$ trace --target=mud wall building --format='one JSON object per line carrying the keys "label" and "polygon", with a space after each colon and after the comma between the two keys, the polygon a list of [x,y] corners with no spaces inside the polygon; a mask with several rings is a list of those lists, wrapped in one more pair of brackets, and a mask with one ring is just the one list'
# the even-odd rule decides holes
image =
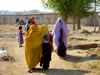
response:
{"label": "mud wall building", "polygon": [[[16,15],[0,15],[0,25],[3,25],[8,24],[13,25],[20,21],[21,20],[22,20],[26,23],[28,23],[28,20],[32,17],[34,17],[36,22],[36,24],[39,24],[37,25],[42,24],[55,24],[56,21],[58,17],[58,14],[52,13],[44,13],[40,14],[24,14],[20,15],[22,14]],[[81,24],[88,25],[94,26],[93,25],[94,18],[93,15],[88,16],[90,17],[82,18],[81,20]],[[100,18],[97,12],[96,17],[96,25],[99,25],[100,24],[99,20],[100,22]],[[72,24],[74,22],[70,19],[69,18],[68,23]]]}

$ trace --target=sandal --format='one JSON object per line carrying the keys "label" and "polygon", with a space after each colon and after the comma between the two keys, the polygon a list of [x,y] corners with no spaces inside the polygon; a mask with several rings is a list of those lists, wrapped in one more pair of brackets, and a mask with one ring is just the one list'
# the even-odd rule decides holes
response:
{"label": "sandal", "polygon": [[29,69],[28,72],[31,73],[33,72],[32,69]]}

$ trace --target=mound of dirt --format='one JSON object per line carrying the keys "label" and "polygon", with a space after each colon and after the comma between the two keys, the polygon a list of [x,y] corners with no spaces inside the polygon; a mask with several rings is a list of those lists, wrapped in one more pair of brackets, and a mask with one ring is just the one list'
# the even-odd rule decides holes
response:
{"label": "mound of dirt", "polygon": [[93,49],[86,52],[89,54],[87,55],[92,57],[99,56],[100,56],[100,48],[95,48],[97,49]]}
{"label": "mound of dirt", "polygon": [[21,19],[18,23],[18,25],[25,25],[26,23],[22,20]]}
{"label": "mound of dirt", "polygon": [[97,48],[98,46],[98,44],[94,43],[90,43],[92,44],[86,44],[80,45],[70,46],[72,45],[68,46],[68,49],[79,49],[86,50],[92,48]]}
{"label": "mound of dirt", "polygon": [[2,57],[1,56],[0,61],[12,62],[16,62],[15,61],[14,57],[7,55]]}
{"label": "mound of dirt", "polygon": [[85,41],[88,39],[80,38],[71,38],[71,40],[78,40],[83,41],[81,40]]}

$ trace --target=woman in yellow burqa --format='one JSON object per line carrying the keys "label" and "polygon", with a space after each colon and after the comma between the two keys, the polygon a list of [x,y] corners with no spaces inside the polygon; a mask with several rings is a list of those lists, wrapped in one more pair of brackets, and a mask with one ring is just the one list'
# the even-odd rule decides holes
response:
{"label": "woman in yellow burqa", "polygon": [[42,25],[37,27],[35,25],[31,25],[30,29],[26,32],[25,37],[25,50],[26,62],[28,66],[29,70],[29,72],[33,72],[31,71],[36,68],[34,67],[40,62],[42,55],[42,42],[44,35],[47,35],[45,34],[49,33],[48,29],[46,25]]}

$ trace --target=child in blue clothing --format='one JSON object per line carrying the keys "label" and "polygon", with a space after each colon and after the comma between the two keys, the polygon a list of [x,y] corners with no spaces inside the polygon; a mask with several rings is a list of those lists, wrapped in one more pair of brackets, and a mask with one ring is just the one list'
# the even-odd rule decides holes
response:
{"label": "child in blue clothing", "polygon": [[49,67],[49,66],[51,59],[51,40],[52,40],[49,34],[46,34],[43,39],[42,50],[42,55],[43,55],[40,62],[40,67],[43,67],[43,69],[48,69]]}

